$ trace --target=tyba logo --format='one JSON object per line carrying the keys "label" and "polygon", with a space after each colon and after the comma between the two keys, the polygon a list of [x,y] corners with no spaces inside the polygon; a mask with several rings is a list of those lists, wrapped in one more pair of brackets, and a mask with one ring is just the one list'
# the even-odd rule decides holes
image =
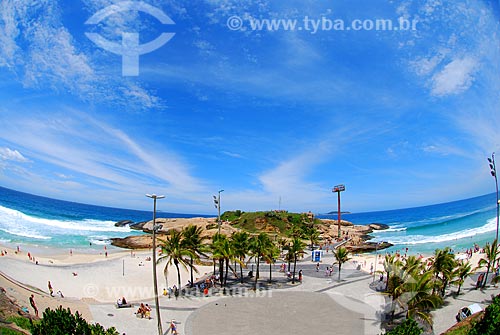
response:
{"label": "tyba logo", "polygon": [[[122,44],[114,42],[108,40],[96,33],[84,33],[90,40],[103,49],[122,56],[122,76],[139,76],[139,56],[153,51],[161,47],[169,41],[176,33],[162,33],[155,39],[144,44],[139,44],[139,33],[133,32],[121,32]],[[160,22],[165,25],[170,24],[172,25],[176,23],[161,10],[143,2],[126,1],[117,3],[100,10],[87,20],[85,24],[97,25],[111,15],[127,11],[137,11],[146,13],[154,17]]]}

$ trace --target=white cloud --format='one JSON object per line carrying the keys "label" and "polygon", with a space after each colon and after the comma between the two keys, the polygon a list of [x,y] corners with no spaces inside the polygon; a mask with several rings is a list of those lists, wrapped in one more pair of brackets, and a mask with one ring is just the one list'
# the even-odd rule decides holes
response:
{"label": "white cloud", "polygon": [[443,96],[461,93],[469,88],[473,82],[474,78],[474,73],[479,63],[474,58],[468,57],[458,59],[455,59],[446,65],[440,72],[435,74],[432,78],[432,89],[431,93],[436,96]]}
{"label": "white cloud", "polygon": [[236,153],[227,151],[221,151],[221,153],[225,155],[230,157],[235,158],[241,159],[244,158],[241,154]]}
{"label": "white cloud", "polygon": [[444,156],[458,156],[466,158],[473,156],[471,152],[460,147],[449,143],[445,140],[439,140],[434,143],[422,146],[422,151],[429,153],[436,154]]}
{"label": "white cloud", "polygon": [[2,147],[4,148],[0,148],[0,159],[4,161],[13,161],[25,163],[30,161],[22,155],[18,150],[13,150],[7,147]]}
{"label": "white cloud", "polygon": [[[112,192],[119,198],[128,192],[163,192],[176,199],[182,199],[187,203],[197,202],[207,187],[204,182],[192,176],[189,165],[178,155],[165,148],[152,149],[147,143],[140,143],[122,131],[92,118],[67,109],[65,117],[44,118],[43,122],[34,117],[28,119],[8,120],[2,119],[3,128],[1,137],[21,147],[30,149],[30,156],[37,165],[51,166],[53,173],[44,177],[43,172],[33,171],[41,179],[54,180],[54,175],[66,182],[64,176],[70,176],[82,184],[82,193],[89,187]],[[1,154],[17,157],[13,152],[5,150]]]}
{"label": "white cloud", "polygon": [[[3,0],[0,20],[0,67],[6,67],[15,73],[15,77],[26,87],[45,90],[49,88],[58,92],[70,92],[84,101],[103,102],[121,105],[125,105],[129,108],[143,109],[153,107],[162,107],[160,99],[149,91],[130,81],[126,81],[123,77],[110,75],[106,73],[108,66],[108,58],[104,61],[101,53],[91,53],[97,48],[88,39],[75,40],[68,29],[64,26],[58,2],[45,0],[35,4],[29,0]],[[92,45],[88,52],[84,51],[84,45]],[[118,20],[117,25],[123,25],[129,21],[122,22]],[[110,1],[97,1],[101,3],[110,3]]]}

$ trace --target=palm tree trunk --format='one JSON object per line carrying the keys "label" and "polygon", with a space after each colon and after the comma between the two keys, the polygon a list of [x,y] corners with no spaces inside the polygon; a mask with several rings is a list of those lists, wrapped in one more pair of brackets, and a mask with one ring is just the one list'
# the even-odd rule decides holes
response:
{"label": "palm tree trunk", "polygon": [[227,284],[227,280],[229,271],[229,259],[227,259],[225,260],[226,270],[224,282],[224,286],[225,288]]}
{"label": "palm tree trunk", "polygon": [[484,278],[484,280],[482,284],[482,288],[484,288],[486,285],[488,277],[490,270],[491,265],[491,261],[489,261],[488,264],[486,274]]}
{"label": "palm tree trunk", "polygon": [[191,288],[194,287],[193,276],[193,259],[194,258],[190,257],[190,278],[191,284],[190,286]]}
{"label": "palm tree trunk", "polygon": [[395,309],[395,304],[394,297],[392,297],[391,306],[391,322],[394,321]]}
{"label": "palm tree trunk", "polygon": [[338,281],[340,281],[341,270],[341,266],[342,264],[340,261],[339,263],[339,268]]}
{"label": "palm tree trunk", "polygon": [[174,262],[174,263],[176,267],[178,278],[178,289],[181,290],[181,279],[180,270],[178,264],[178,262]]}
{"label": "palm tree trunk", "polygon": [[446,292],[445,293],[446,289],[446,288],[448,284],[448,280],[445,280],[443,283],[443,287],[441,292],[441,296],[444,297]]}
{"label": "palm tree trunk", "polygon": [[272,282],[272,264],[270,261],[269,268],[269,282]]}
{"label": "palm tree trunk", "polygon": [[[242,284],[243,282],[243,264],[241,264],[240,265],[240,280]],[[243,263],[244,260],[241,260],[242,262]]]}
{"label": "palm tree trunk", "polygon": [[257,286],[257,282],[259,277],[259,269],[260,261],[258,256],[257,259],[256,270],[255,281],[254,286],[255,290]]}
{"label": "palm tree trunk", "polygon": [[387,277],[385,289],[384,291],[387,291],[388,289],[390,275],[390,271],[385,271],[387,272],[387,276],[386,279]]}
{"label": "palm tree trunk", "polygon": [[295,282],[295,276],[296,268],[297,256],[298,255],[294,254],[294,265],[293,269],[292,284],[296,283]]}
{"label": "palm tree trunk", "polygon": [[222,259],[219,259],[219,277],[220,285],[223,286],[224,272],[224,259],[220,258]]}

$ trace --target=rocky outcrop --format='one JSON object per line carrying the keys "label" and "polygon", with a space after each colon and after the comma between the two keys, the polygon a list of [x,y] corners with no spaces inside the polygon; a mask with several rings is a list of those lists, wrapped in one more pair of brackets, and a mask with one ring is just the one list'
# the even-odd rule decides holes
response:
{"label": "rocky outcrop", "polygon": [[[370,252],[383,249],[392,246],[388,243],[379,243],[367,242],[373,237],[369,235],[375,230],[379,230],[388,229],[387,225],[377,223],[373,223],[368,225],[354,225],[352,222],[341,220],[341,239],[349,239],[345,246],[350,250],[357,253]],[[162,227],[157,232],[159,240],[166,234],[173,230],[181,231],[185,227],[192,225],[200,227],[203,231],[202,236],[211,239],[214,234],[218,232],[219,225],[216,218],[156,218],[156,224]],[[124,238],[116,238],[112,239],[112,245],[119,247],[130,249],[146,249],[151,248],[152,242],[152,236],[151,236],[153,224],[152,221],[140,222],[136,224],[128,225],[133,229],[140,230],[149,234],[137,236],[131,236]],[[337,220],[321,220],[322,223],[316,225],[320,233],[320,240],[337,240],[339,235]],[[259,231],[265,232],[276,235],[281,235],[278,227],[268,223],[265,217],[255,219],[255,228]],[[221,222],[221,233],[229,236],[240,229],[228,222]],[[119,221],[123,223],[127,221]]]}
{"label": "rocky outcrop", "polygon": [[389,228],[389,226],[385,224],[379,223],[372,223],[367,226],[374,230],[384,230]]}
{"label": "rocky outcrop", "polygon": [[134,224],[134,222],[130,220],[123,220],[119,221],[114,224],[116,228],[117,227],[120,227],[129,226]]}
{"label": "rocky outcrop", "polygon": [[152,235],[141,235],[139,236],[130,236],[123,238],[112,238],[111,241],[112,245],[117,247],[129,249],[148,249],[152,247]]}

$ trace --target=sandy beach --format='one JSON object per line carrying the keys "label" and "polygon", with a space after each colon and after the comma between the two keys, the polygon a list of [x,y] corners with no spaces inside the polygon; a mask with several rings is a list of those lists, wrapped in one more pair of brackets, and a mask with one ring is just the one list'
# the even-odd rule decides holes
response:
{"label": "sandy beach", "polygon": [[[324,253],[319,272],[308,254],[296,267],[304,271],[304,279],[301,284],[289,285],[279,268],[280,262],[273,266],[273,276],[277,281],[271,290],[260,291],[260,296],[253,296],[251,291],[240,291],[235,298],[224,296],[219,292],[208,297],[184,297],[177,299],[160,296],[161,313],[164,323],[172,319],[176,320],[181,334],[217,334],[221,322],[220,317],[232,320],[223,331],[228,334],[238,330],[242,334],[288,334],[297,330],[315,334],[323,334],[334,328],[341,334],[375,334],[380,331],[380,310],[384,304],[384,298],[369,288],[370,283],[376,279],[371,273],[371,265],[375,263],[376,254],[355,254],[343,268],[341,282],[337,282],[337,270],[335,266],[333,277],[325,276],[325,269],[335,261],[331,251]],[[33,293],[40,312],[49,307],[54,308],[60,305],[82,313],[89,321],[98,322],[107,327],[115,326],[119,331],[128,334],[144,334],[146,328],[154,332],[156,321],[136,318],[134,314],[136,308],[116,309],[114,305],[119,297],[126,296],[128,301],[137,304],[144,301],[154,307],[151,271],[150,251],[109,251],[107,257],[100,252],[95,254],[58,253],[36,257],[38,265],[28,259],[26,247],[21,246],[21,252],[16,254],[15,250],[7,249],[7,255],[0,257],[0,286],[5,288],[8,295],[32,312],[28,302],[29,295]],[[158,268],[158,279],[160,295],[163,288],[177,283],[177,275],[173,267],[169,270],[167,283],[163,273],[164,266],[160,264]],[[383,252],[379,252],[377,265],[372,271],[383,270]],[[212,266],[200,266],[197,278],[212,271]],[[60,290],[65,297],[48,295],[48,284],[50,279],[55,294]],[[268,265],[263,265],[261,282],[265,283],[268,273]],[[184,285],[190,276],[184,269],[181,274]],[[476,252],[471,260],[475,265],[482,255]],[[342,329],[338,328],[338,320],[349,320]],[[444,324],[451,326],[455,320],[449,317]],[[337,315],[332,322],[331,313],[333,309]],[[481,297],[482,301],[486,301],[487,297]]]}

